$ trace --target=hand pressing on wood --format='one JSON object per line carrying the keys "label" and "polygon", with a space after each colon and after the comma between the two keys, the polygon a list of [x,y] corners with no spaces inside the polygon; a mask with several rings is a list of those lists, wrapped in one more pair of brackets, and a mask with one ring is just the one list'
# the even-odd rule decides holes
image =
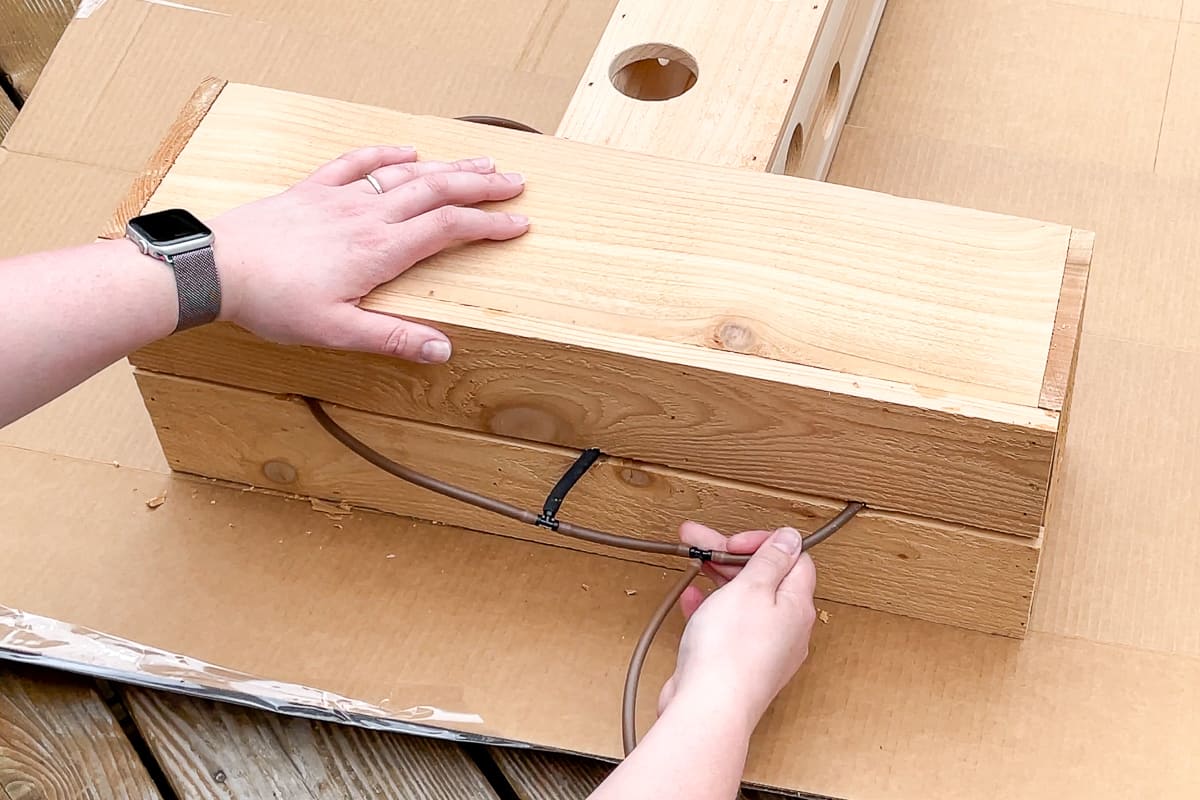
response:
{"label": "hand pressing on wood", "polygon": [[[280,194],[234,209],[208,222],[215,237],[210,256],[170,266],[145,254],[128,238],[0,260],[0,294],[9,310],[0,317],[0,428],[133,351],[172,333],[184,319],[185,300],[198,303],[191,310],[202,322],[217,314],[271,340],[387,354],[426,363],[442,363],[450,357],[451,345],[442,333],[421,325],[360,309],[360,298],[422,260],[460,241],[512,239],[529,229],[527,218],[470,206],[513,198],[525,188],[519,175],[497,173],[492,159],[483,157],[454,162],[419,161],[413,149],[385,146],[352,151],[317,169],[311,176]],[[204,279],[190,283],[180,277],[190,268]],[[217,281],[211,280],[214,261]]]}
{"label": "hand pressing on wood", "polygon": [[359,300],[377,287],[395,278],[420,261],[458,243],[484,239],[505,240],[521,236],[530,226],[526,217],[468,207],[479,203],[512,199],[525,187],[521,175],[497,173],[492,158],[482,157],[453,162],[419,161],[413,149],[400,147],[372,147],[350,152],[316,170],[309,178],[278,195],[234,209],[211,221],[215,237],[214,252],[226,294],[221,316],[265,338],[285,344],[305,344],[386,354],[424,363],[442,363],[450,358],[451,344],[442,333],[426,326],[358,308]]}
{"label": "hand pressing on wood", "polygon": [[706,571],[719,587],[707,597],[696,587],[689,588],[679,602],[688,621],[678,651],[676,669],[659,696],[659,719],[632,753],[591,797],[595,798],[734,798],[742,777],[751,734],[772,701],[805,661],[815,616],[813,600],[816,578],[812,558],[801,550],[801,535],[790,527],[774,531],[750,531],[727,537],[703,526],[687,522],[680,531],[684,543],[706,549],[754,555],[744,567],[707,565]]}

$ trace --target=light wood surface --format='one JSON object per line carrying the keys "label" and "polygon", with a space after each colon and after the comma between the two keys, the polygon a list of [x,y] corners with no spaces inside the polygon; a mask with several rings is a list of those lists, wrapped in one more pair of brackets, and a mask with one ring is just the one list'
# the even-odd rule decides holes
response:
{"label": "light wood surface", "polygon": [[325,160],[364,141],[404,141],[418,145],[425,158],[451,158],[478,151],[493,154],[504,169],[522,171],[529,189],[508,207],[533,217],[534,230],[514,243],[474,245],[434,257],[368,296],[368,308],[452,322],[465,305],[533,328],[533,335],[565,337],[568,330],[589,331],[627,353],[632,338],[663,346],[662,357],[691,366],[706,353],[744,354],[900,384],[933,393],[957,395],[962,404],[985,400],[1037,408],[1071,230],[1062,226],[920,202],[809,181],[692,165],[454,121],[434,119],[233,83],[225,88],[175,161],[150,203],[151,209],[183,204],[206,216],[286,188]]}
{"label": "light wood surface", "polygon": [[210,78],[201,83],[183,107],[144,170],[136,176],[127,194],[108,222],[104,235],[110,238],[121,238],[124,234],[126,221],[142,212],[150,198],[174,163],[195,130],[225,87],[227,82],[217,78]]}
{"label": "light wood surface", "polygon": [[82,680],[0,662],[0,798],[7,800],[73,800],[83,798],[102,800],[156,800],[161,796],[122,730],[96,692]]}
{"label": "light wood surface", "polygon": [[496,793],[461,748],[451,743],[416,737],[384,733],[284,716],[177,695],[132,689],[124,693],[129,710],[177,795],[182,798],[221,798],[227,800],[270,798],[388,798],[420,800],[459,800],[463,798],[497,798]]}
{"label": "light wood surface", "polygon": [[843,0],[831,3],[827,23],[812,53],[800,91],[793,106],[771,165],[771,171],[801,177],[825,180],[831,165],[886,4],[886,0]]}
{"label": "light wood surface", "polygon": [[[410,485],[365,462],[322,431],[301,401],[174,377],[141,372],[137,380],[156,424],[169,462],[178,469],[278,491],[316,497],[489,532],[679,568],[680,560],[600,547],[485,512]],[[1024,635],[1040,553],[1040,542],[884,512],[868,511],[812,553],[820,570],[819,597],[1007,636]],[[679,523],[692,519],[726,532],[791,525],[809,532],[839,511],[841,503],[611,457],[595,464],[569,493],[560,518],[645,539],[676,542]],[[552,485],[575,462],[576,452],[332,407],[329,413],[359,438],[398,461],[472,489],[539,512]]]}
{"label": "light wood surface", "polygon": [[[558,129],[558,137],[669,158],[762,171],[774,171],[823,179],[865,62],[883,6],[882,0],[817,0],[813,2],[746,3],[739,0],[624,0],[618,3]],[[795,125],[815,133],[805,141],[803,157],[787,157]],[[830,77],[836,69],[840,78],[829,94]]]}
{"label": "light wood surface", "polygon": [[[1084,231],[1074,231],[1071,240],[1048,359],[1040,397],[1040,406],[1046,410],[1062,411],[1069,395],[1068,387],[1072,378],[1082,329],[1088,277],[1095,243],[1095,234]],[[1060,423],[1060,436],[1065,432]]]}

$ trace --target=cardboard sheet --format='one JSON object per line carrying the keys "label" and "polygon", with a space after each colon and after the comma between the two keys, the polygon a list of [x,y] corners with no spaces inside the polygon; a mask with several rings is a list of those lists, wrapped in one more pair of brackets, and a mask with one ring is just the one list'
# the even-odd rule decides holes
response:
{"label": "cardboard sheet", "polygon": [[[1194,398],[1200,388],[1200,335],[1197,331],[1200,182],[1189,137],[1200,80],[1200,59],[1187,56],[1195,1],[892,0],[830,178],[839,182],[1093,228],[1098,237],[1065,464],[1056,477],[1031,635],[1022,644],[849,607],[827,606],[831,621],[818,627],[811,659],[765,721],[752,748],[749,780],[841,797],[1195,797],[1200,782],[1200,647],[1194,613],[1200,598],[1200,548],[1195,511],[1200,480],[1200,428]],[[483,723],[443,722],[449,728],[610,757],[618,753],[617,693],[628,650],[665,580],[660,569],[367,514],[332,519],[301,502],[166,475],[128,377],[120,368],[0,434],[1,605],[65,620],[274,681],[313,687],[373,706],[402,710],[421,703],[481,716]],[[113,0],[71,30],[75,44],[55,54],[25,120],[18,123],[0,165],[4,214],[24,214],[0,245],[5,253],[89,239],[105,221],[102,198],[148,155],[171,110],[138,111],[137,82],[165,81],[180,98],[224,58],[238,80],[256,79],[239,55],[206,55],[178,85],[150,60],[163,29],[194,24],[202,42],[221,31],[270,54],[259,71],[293,88],[416,110],[460,109],[482,96],[470,80],[434,79],[427,89],[367,86],[362,41],[321,39],[310,23],[217,16]],[[528,95],[528,81],[571,88],[570,58],[546,55],[534,72],[492,67],[494,112],[554,119],[567,94]],[[643,708],[670,668],[675,618],[650,661]],[[583,27],[554,33],[543,54],[591,47]],[[494,44],[463,48],[476,60],[499,58]],[[113,24],[119,14],[141,22],[142,39]],[[298,55],[321,41],[333,62]],[[85,75],[95,84],[74,95],[70,79]],[[126,57],[111,56],[97,41],[130,48]],[[606,16],[582,0],[569,13]],[[488,4],[501,17],[526,3]],[[166,489],[168,499],[155,511],[144,503]],[[84,117],[91,130],[61,124]]]}

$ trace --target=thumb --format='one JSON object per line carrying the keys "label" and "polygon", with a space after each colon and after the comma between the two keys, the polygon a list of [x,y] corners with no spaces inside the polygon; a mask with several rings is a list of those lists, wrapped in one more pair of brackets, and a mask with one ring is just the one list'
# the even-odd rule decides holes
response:
{"label": "thumb", "polygon": [[419,363],[432,364],[443,363],[449,360],[452,350],[450,342],[445,335],[431,327],[383,314],[370,312],[353,306],[342,306],[333,320],[331,340],[322,344],[342,349],[383,354]]}
{"label": "thumb", "polygon": [[736,580],[769,589],[773,594],[800,557],[802,548],[802,540],[800,535],[794,528],[782,528],[775,531],[759,548],[750,559]]}

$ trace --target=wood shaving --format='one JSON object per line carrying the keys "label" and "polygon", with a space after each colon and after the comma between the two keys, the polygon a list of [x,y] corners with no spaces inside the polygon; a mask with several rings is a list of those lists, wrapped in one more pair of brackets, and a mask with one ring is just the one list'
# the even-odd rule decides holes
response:
{"label": "wood shaving", "polygon": [[396,558],[396,554],[389,554],[385,556],[388,559],[392,559]]}
{"label": "wood shaving", "polygon": [[584,583],[580,585],[583,591],[588,591],[590,590],[590,586],[588,584]]}
{"label": "wood shaving", "polygon": [[336,504],[316,498],[310,498],[310,504],[313,510],[331,517],[335,519],[340,519],[351,514],[353,510],[349,504],[344,501]]}
{"label": "wood shaving", "polygon": [[633,596],[637,595],[637,590],[633,589],[626,589],[624,593],[628,596]]}
{"label": "wood shaving", "polygon": [[152,510],[156,509],[164,504],[166,499],[166,494],[165,492],[144,502],[147,507]]}
{"label": "wood shaving", "polygon": [[818,619],[824,624],[828,624],[830,620],[830,615],[827,611],[823,610],[818,610]]}
{"label": "wood shaving", "polygon": [[117,461],[115,460],[111,462],[111,463],[114,468],[120,468],[121,464]]}

